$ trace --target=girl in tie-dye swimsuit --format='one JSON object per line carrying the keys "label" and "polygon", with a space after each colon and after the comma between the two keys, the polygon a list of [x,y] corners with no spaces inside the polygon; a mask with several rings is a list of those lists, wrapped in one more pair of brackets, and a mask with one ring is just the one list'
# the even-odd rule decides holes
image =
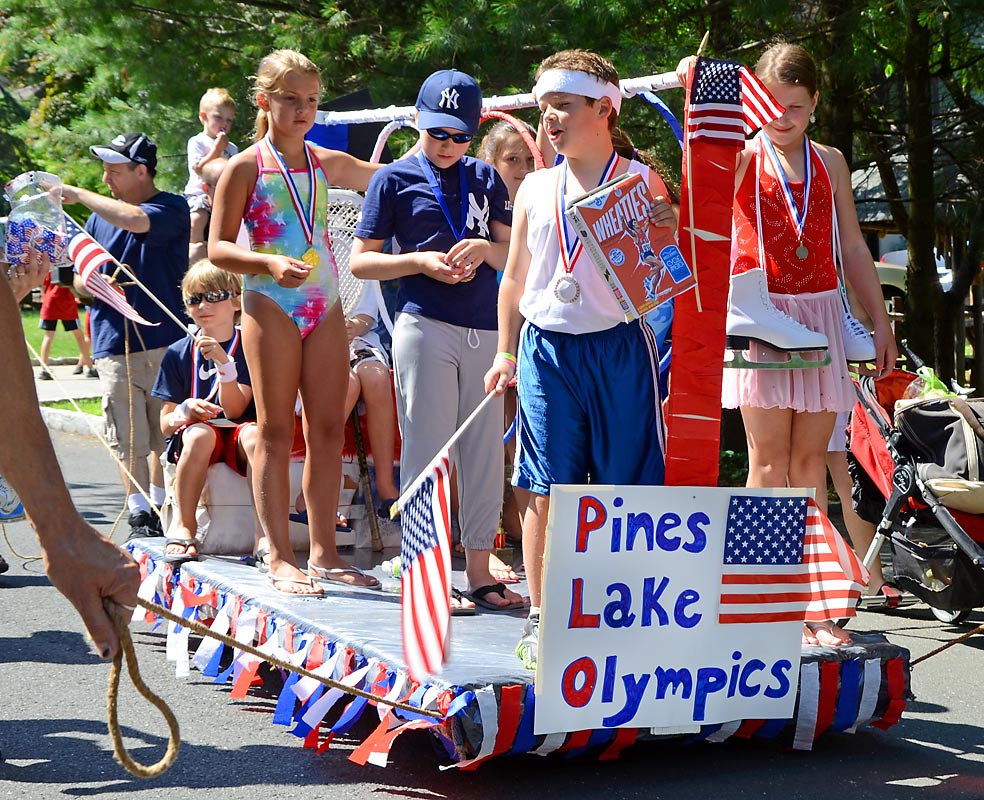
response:
{"label": "girl in tie-dye swimsuit", "polygon": [[[306,144],[310,170],[284,172],[281,159],[271,145],[268,134],[255,148],[258,176],[244,218],[253,251],[299,257],[308,264],[314,263],[307,279],[297,288],[280,286],[270,274],[245,274],[244,290],[259,292],[269,297],[295,322],[303,340],[317,326],[338,299],[338,271],[324,222],[326,218],[328,178],[312,147]],[[313,204],[313,236],[309,243],[302,215],[308,206],[297,209],[295,203],[306,198],[309,205]]]}
{"label": "girl in tie-dye swimsuit", "polygon": [[[329,183],[363,191],[377,166],[304,142],[314,123],[322,88],[319,70],[309,59],[294,51],[278,49],[263,59],[254,80],[257,113],[255,143],[230,161],[216,189],[209,243],[209,257],[216,265],[244,275],[242,342],[251,373],[258,419],[252,484],[259,518],[266,536],[269,560],[260,541],[256,559],[275,590],[291,594],[322,595],[321,581],[379,589],[379,581],[341,560],[335,544],[335,521],[340,483],[344,401],[348,382],[348,351],[344,320],[338,297],[337,268],[326,232],[326,191]],[[302,399],[306,452],[303,483],[311,545],[306,574],[300,570],[289,540],[290,489],[288,464],[294,437],[294,406],[299,391]],[[251,251],[234,244],[243,220],[250,235]]]}

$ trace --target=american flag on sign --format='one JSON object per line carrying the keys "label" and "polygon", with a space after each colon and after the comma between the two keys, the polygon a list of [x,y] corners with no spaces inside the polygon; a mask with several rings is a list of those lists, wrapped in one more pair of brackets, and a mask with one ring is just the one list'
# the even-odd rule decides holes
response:
{"label": "american flag on sign", "polygon": [[724,563],[719,610],[719,623],[728,624],[785,621],[820,621],[855,615],[857,599],[867,579],[867,571],[812,499],[734,495],[730,500],[725,535]]}
{"label": "american flag on sign", "polygon": [[776,102],[764,85],[750,70],[739,64],[699,57],[693,72],[687,118],[687,131],[691,139],[714,139],[730,141],[742,146],[748,134],[781,116],[785,109]]}
{"label": "american flag on sign", "polygon": [[405,656],[411,675],[418,679],[439,672],[445,660],[449,635],[451,574],[450,489],[450,456],[447,450],[439,456],[421,479],[415,491],[400,505],[402,533],[401,543],[402,631]]}
{"label": "american flag on sign", "polygon": [[103,265],[116,263],[111,254],[69,216],[65,214],[65,231],[69,241],[67,251],[75,270],[92,296],[106,303],[124,316],[140,324],[151,326],[158,325],[147,320],[129,304],[123,291],[109,282],[100,270]]}

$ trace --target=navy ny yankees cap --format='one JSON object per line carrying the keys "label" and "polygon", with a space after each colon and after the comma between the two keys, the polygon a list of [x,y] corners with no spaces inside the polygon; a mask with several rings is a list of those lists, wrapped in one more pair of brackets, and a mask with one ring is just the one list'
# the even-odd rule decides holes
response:
{"label": "navy ny yankees cap", "polygon": [[430,75],[422,84],[415,104],[418,111],[417,125],[420,130],[439,128],[448,128],[474,134],[478,128],[482,107],[482,92],[475,79],[465,73],[452,69],[439,71]]}

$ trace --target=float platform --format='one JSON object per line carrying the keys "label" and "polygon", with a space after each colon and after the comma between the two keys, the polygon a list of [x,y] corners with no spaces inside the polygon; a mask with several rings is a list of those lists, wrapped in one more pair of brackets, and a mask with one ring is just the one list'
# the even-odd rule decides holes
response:
{"label": "float platform", "polygon": [[[399,581],[382,573],[381,559],[399,557],[396,550],[381,555],[358,549],[346,557],[383,581],[383,591],[327,585],[321,598],[292,598],[276,591],[258,570],[232,556],[209,556],[174,569],[163,561],[163,538],[133,540],[128,544],[143,571],[141,596],[281,658],[378,695],[407,701],[413,706],[442,712],[440,721],[330,690],[312,679],[277,675],[270,685],[279,695],[272,723],[286,726],[311,749],[326,750],[335,734],[348,733],[367,710],[379,716],[379,723],[349,757],[358,763],[384,766],[394,740],[406,730],[427,729],[438,739],[451,764],[468,770],[491,758],[525,753],[574,755],[584,752],[609,761],[637,742],[668,738],[646,729],[602,729],[536,736],[533,732],[534,705],[533,674],[523,668],[513,651],[522,629],[525,612],[480,612],[472,617],[452,617],[451,657],[442,674],[419,684],[411,679],[402,656]],[[728,738],[777,740],[784,746],[807,751],[820,735],[854,731],[868,724],[885,730],[898,722],[910,695],[908,651],[887,641],[883,636],[854,634],[854,644],[840,648],[803,647],[795,715],[789,720],[743,720],[707,726],[672,736],[673,740],[719,742]],[[224,653],[225,645],[207,637],[191,652],[189,630],[147,615],[148,624],[167,624],[167,658],[175,663],[178,678],[189,676],[192,667],[221,685],[232,683],[232,699],[241,699],[271,676],[252,655]],[[455,571],[454,585],[464,586],[464,575]]]}

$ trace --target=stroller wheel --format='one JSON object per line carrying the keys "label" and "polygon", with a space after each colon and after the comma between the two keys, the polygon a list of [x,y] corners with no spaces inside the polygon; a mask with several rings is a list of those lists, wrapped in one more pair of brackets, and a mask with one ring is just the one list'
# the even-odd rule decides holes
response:
{"label": "stroller wheel", "polygon": [[934,617],[942,623],[951,624],[959,624],[965,621],[972,611],[970,609],[954,611],[948,611],[930,607],[930,609]]}

